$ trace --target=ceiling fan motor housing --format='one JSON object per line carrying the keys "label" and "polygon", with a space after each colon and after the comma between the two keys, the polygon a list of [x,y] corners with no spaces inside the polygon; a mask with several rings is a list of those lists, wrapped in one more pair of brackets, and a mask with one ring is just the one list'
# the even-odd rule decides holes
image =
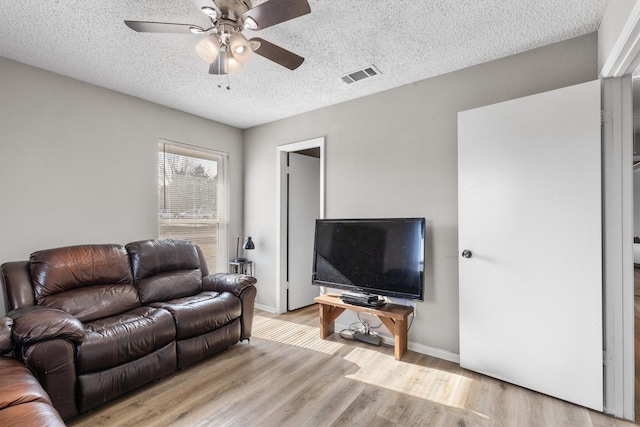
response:
{"label": "ceiling fan motor housing", "polygon": [[214,0],[214,4],[217,6],[221,13],[223,19],[235,22],[240,28],[240,31],[242,28],[242,22],[238,22],[238,21],[243,13],[252,8],[251,1],[247,0]]}

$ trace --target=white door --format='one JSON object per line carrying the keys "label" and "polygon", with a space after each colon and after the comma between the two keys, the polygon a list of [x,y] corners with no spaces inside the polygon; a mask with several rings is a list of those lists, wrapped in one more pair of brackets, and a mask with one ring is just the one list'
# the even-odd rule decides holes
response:
{"label": "white door", "polygon": [[459,250],[470,250],[470,258],[459,257],[460,360],[463,367],[599,411],[603,409],[602,316],[602,282],[600,81],[595,81],[459,113],[458,117]]}
{"label": "white door", "polygon": [[314,242],[315,220],[320,217],[320,159],[295,153],[289,153],[288,186],[288,222],[287,226],[288,234],[288,310],[293,310],[313,304],[315,297],[319,295],[319,288],[311,284],[312,278],[312,262]]}

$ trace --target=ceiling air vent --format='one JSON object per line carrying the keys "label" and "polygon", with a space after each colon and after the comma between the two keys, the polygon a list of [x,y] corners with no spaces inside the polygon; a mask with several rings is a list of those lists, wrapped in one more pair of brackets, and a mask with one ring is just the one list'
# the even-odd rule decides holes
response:
{"label": "ceiling air vent", "polygon": [[346,75],[341,77],[341,78],[345,83],[350,84],[376,75],[381,74],[379,70],[373,65],[372,65],[363,69],[352,72]]}

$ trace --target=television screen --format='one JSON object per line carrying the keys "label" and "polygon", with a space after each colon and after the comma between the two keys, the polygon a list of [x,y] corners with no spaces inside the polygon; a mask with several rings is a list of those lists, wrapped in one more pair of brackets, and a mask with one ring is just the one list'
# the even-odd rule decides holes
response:
{"label": "television screen", "polygon": [[423,300],[425,218],[393,218],[391,219],[326,219],[316,220],[312,284],[364,293],[419,300]]}

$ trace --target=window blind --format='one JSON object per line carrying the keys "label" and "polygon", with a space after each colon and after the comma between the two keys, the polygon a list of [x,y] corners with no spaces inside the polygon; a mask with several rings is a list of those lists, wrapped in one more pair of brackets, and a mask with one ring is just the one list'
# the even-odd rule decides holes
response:
{"label": "window blind", "polygon": [[161,141],[159,145],[158,178],[158,234],[160,238],[177,238],[191,241],[202,249],[210,272],[227,272],[228,246],[228,191],[227,170],[228,154],[169,142]]}

